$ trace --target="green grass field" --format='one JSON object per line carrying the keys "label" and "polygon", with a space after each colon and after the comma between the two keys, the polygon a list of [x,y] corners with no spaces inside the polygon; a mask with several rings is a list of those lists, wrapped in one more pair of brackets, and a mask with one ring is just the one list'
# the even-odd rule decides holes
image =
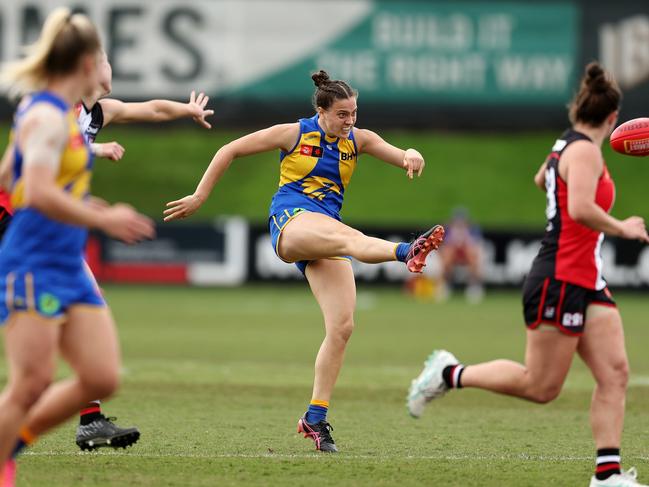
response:
{"label": "green grass field", "polygon": [[[381,134],[389,141],[401,147],[416,147],[425,157],[427,164],[423,177],[410,182],[400,170],[366,156],[362,157],[345,198],[342,218],[353,224],[427,225],[432,221],[445,221],[454,206],[465,205],[478,223],[492,227],[525,227],[540,229],[544,224],[544,195],[532,184],[532,177],[548,153],[554,140],[559,134],[554,132],[527,134],[494,134],[386,131]],[[98,161],[93,181],[93,192],[111,201],[126,201],[159,220],[167,202],[193,192],[204,170],[219,147],[244,133],[217,128],[212,130],[163,125],[155,127],[129,127],[111,126],[101,132],[98,141],[118,140],[127,150],[124,159],[118,163]],[[235,161],[210,198],[194,218],[206,220],[219,215],[242,215],[253,221],[265,223],[270,200],[277,187],[279,171],[278,154],[268,153]],[[636,213],[649,219],[644,189],[649,176],[649,164],[642,160],[618,155],[605,146],[605,156],[618,185],[614,215],[622,218]],[[0,141],[6,130],[6,126],[0,133]]]}
{"label": "green grass field", "polygon": [[[71,423],[46,437],[20,459],[19,486],[303,486],[320,485],[343,486],[585,486],[593,468],[593,450],[588,423],[588,408],[593,382],[584,366],[576,361],[560,399],[548,406],[539,406],[474,390],[455,391],[430,407],[420,421],[406,415],[404,398],[410,379],[419,372],[422,361],[434,347],[447,347],[468,363],[499,357],[522,360],[524,339],[518,293],[495,293],[480,305],[468,306],[460,297],[444,304],[416,302],[393,289],[360,288],[355,330],[331,408],[330,418],[340,455],[315,454],[312,443],[297,435],[294,428],[310,396],[313,360],[323,334],[319,311],[306,286],[215,289],[108,287],[106,293],[118,320],[124,353],[124,383],[119,396],[104,406],[107,413],[119,417],[119,424],[137,424],[143,432],[140,443],[127,450],[80,453],[73,442],[75,426]],[[624,318],[633,373],[629,393],[623,451],[625,466],[637,465],[644,480],[649,478],[647,435],[649,431],[649,367],[646,295],[617,295]],[[6,373],[3,360],[0,377]]]}

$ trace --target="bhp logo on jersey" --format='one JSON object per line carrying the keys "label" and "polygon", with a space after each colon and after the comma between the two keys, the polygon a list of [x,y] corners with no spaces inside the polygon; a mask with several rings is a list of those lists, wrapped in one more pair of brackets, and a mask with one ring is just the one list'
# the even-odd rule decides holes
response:
{"label": "bhp logo on jersey", "polygon": [[356,158],[356,153],[354,153],[340,152],[340,159],[341,161],[345,161],[352,160]]}
{"label": "bhp logo on jersey", "polygon": [[322,147],[319,146],[305,145],[304,144],[300,146],[300,154],[313,157],[319,158],[323,156],[323,151]]}

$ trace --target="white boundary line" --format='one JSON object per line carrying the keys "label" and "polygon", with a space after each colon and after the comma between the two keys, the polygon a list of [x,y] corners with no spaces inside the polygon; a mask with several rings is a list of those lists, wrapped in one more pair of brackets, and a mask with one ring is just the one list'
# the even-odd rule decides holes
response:
{"label": "white boundary line", "polygon": [[[94,452],[70,452],[49,451],[45,452],[26,452],[20,455],[24,457],[74,457],[85,456],[112,457],[161,458],[223,459],[313,459],[317,460],[324,459],[335,459],[335,461],[354,460],[420,460],[461,461],[473,460],[482,461],[538,461],[542,462],[549,461],[568,462],[595,461],[595,456],[545,456],[520,454],[516,455],[375,455],[357,455],[349,454],[325,455],[316,453],[310,454],[280,454],[272,453],[262,454],[226,453],[222,454],[154,453],[142,453],[114,451]],[[624,456],[625,464],[628,460],[649,461],[649,456]]]}

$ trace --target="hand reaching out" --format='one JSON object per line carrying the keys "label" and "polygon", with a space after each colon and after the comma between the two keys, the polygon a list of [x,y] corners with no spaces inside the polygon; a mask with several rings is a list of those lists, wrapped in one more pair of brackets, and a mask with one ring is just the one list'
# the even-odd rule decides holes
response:
{"label": "hand reaching out", "polygon": [[403,161],[403,165],[407,172],[408,179],[413,179],[415,172],[419,178],[425,166],[425,162],[422,155],[414,149],[409,149],[405,151],[405,156]]}
{"label": "hand reaching out", "polygon": [[205,118],[214,114],[214,111],[210,109],[205,109],[210,97],[201,92],[197,97],[195,91],[191,91],[190,100],[188,104],[190,110],[192,114],[192,119],[197,123],[205,128],[211,129],[211,124],[206,121]]}
{"label": "hand reaching out", "polygon": [[178,200],[167,203],[167,208],[163,213],[165,222],[189,217],[197,211],[202,204],[202,200],[197,195],[193,194]]}

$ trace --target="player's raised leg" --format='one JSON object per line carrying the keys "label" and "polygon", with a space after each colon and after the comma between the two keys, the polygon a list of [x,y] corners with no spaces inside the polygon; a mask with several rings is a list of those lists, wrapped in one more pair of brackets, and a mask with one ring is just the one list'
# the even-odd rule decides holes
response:
{"label": "player's raised leg", "polygon": [[410,243],[396,243],[369,236],[329,216],[312,212],[302,212],[286,225],[279,240],[278,253],[286,261],[296,261],[322,259],[338,256],[349,255],[364,263],[378,263],[398,260],[407,263],[410,272],[421,272],[425,264],[425,257],[442,244],[444,233],[443,227],[436,225]]}
{"label": "player's raised leg", "polygon": [[356,300],[355,282],[351,264],[348,260],[323,260],[312,261],[306,269],[306,275],[312,291],[322,311],[326,334],[315,361],[315,374],[312,398],[307,411],[298,423],[298,431],[313,439],[318,450],[330,452],[338,451],[330,432],[331,427],[327,421],[327,413],[332,392],[342,366],[346,346],[354,327],[354,312]]}

